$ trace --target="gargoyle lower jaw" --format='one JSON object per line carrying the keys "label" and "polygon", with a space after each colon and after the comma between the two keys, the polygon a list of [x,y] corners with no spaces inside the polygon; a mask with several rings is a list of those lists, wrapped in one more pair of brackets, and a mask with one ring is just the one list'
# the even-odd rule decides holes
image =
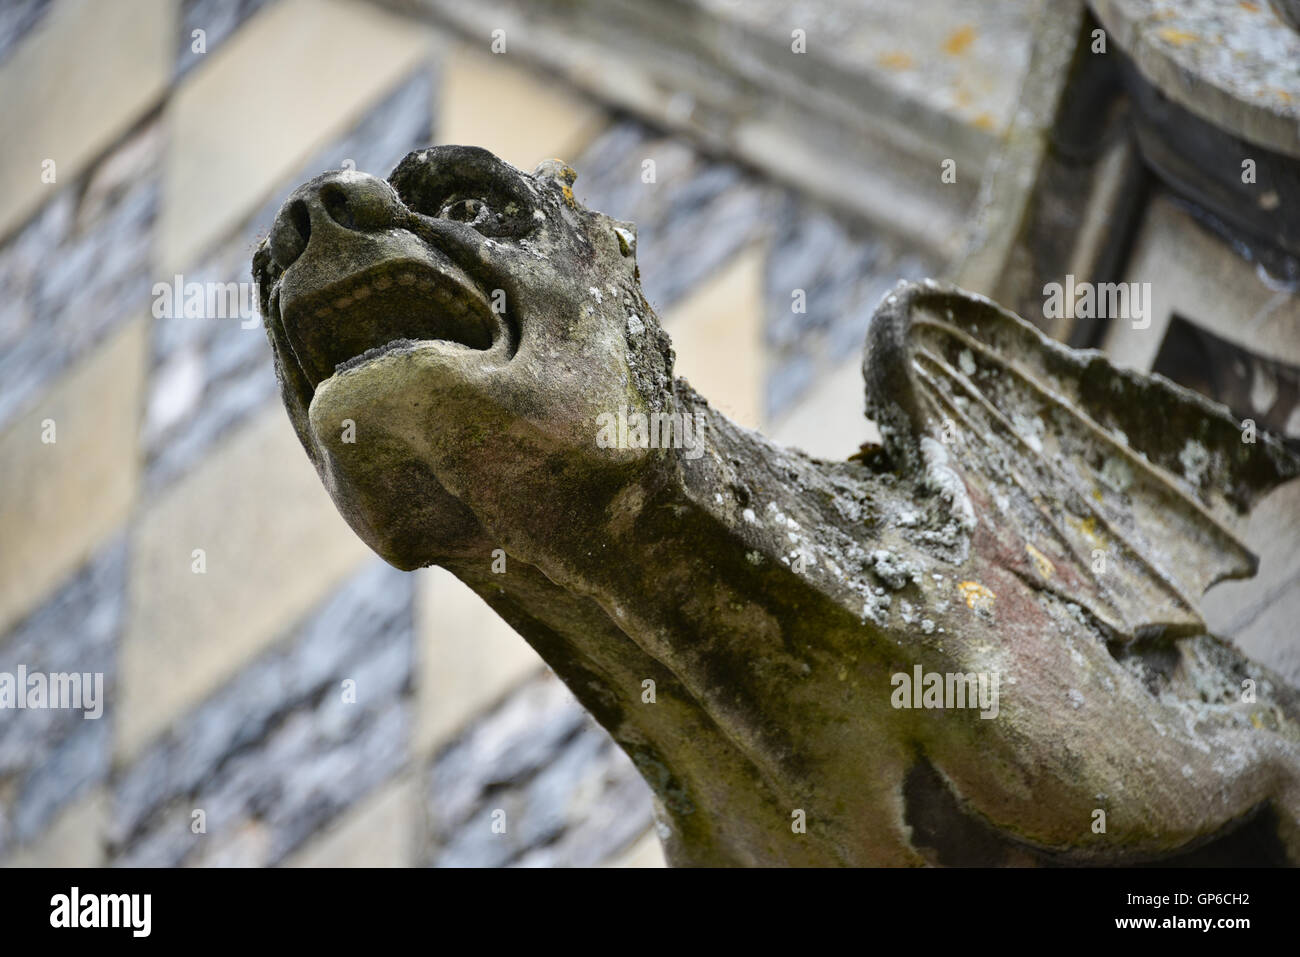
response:
{"label": "gargoyle lower jaw", "polygon": [[388,261],[358,271],[320,290],[298,295],[281,304],[281,321],[293,356],[313,390],[343,367],[350,367],[393,348],[420,343],[442,342],[451,347],[487,351],[508,338],[506,318],[493,310],[486,296],[468,275],[452,264],[435,266],[420,260]]}

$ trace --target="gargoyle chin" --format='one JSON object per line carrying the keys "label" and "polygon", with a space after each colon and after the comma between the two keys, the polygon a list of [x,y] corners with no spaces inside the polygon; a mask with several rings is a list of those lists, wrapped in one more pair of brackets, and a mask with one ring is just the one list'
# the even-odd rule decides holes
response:
{"label": "gargoyle chin", "polygon": [[[673,373],[673,350],[639,286],[635,228],[578,204],[572,169],[550,160],[527,175],[477,147],[441,146],[409,154],[386,181],[350,170],[322,174],[291,193],[252,262],[284,402],[302,444],[343,517],[372,549],[402,570],[438,563],[466,582],[530,643],[633,760],[655,794],[659,831],[671,863],[713,865],[1107,864],[1153,860],[1235,863],[1300,862],[1300,695],[1275,675],[1205,632],[1198,598],[1216,580],[1253,575],[1256,561],[1239,539],[1253,501],[1300,470],[1298,458],[1271,435],[1247,443],[1227,409],[1158,378],[1115,370],[1100,353],[1069,351],[986,299],[938,283],[900,284],[881,304],[870,327],[864,365],[869,410],[885,441],[841,463],[817,460],[732,424]],[[492,573],[494,549],[507,554],[506,574]]]}

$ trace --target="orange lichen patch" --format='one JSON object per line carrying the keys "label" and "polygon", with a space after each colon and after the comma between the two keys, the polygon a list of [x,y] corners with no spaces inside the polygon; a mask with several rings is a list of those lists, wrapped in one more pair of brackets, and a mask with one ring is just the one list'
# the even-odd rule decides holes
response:
{"label": "orange lichen patch", "polygon": [[995,593],[983,584],[973,581],[962,581],[958,586],[965,602],[970,609],[978,613],[986,614],[991,612],[996,597]]}
{"label": "orange lichen patch", "polygon": [[911,55],[902,51],[893,51],[881,55],[878,59],[879,64],[887,69],[896,70],[904,70],[911,69],[914,64],[914,61]]}
{"label": "orange lichen patch", "polygon": [[1156,33],[1161,39],[1170,44],[1176,46],[1183,46],[1200,41],[1200,37],[1194,33],[1174,28],[1163,28]]}
{"label": "orange lichen patch", "polygon": [[1247,11],[1252,13],[1256,13],[1260,12],[1260,7],[1257,3],[1251,2],[1248,0],[1239,0],[1238,6]]}
{"label": "orange lichen patch", "polygon": [[995,119],[990,113],[984,112],[974,118],[973,125],[977,128],[988,131],[995,131],[997,124]]}
{"label": "orange lichen patch", "polygon": [[1025,550],[1038,572],[1044,579],[1051,578],[1055,571],[1054,565],[1049,558],[1032,544],[1026,543]]}
{"label": "orange lichen patch", "polygon": [[576,181],[577,175],[576,171],[569,165],[563,165],[560,171],[561,187],[562,194],[567,205],[572,208],[576,208],[576,200],[572,188],[572,183]]}
{"label": "orange lichen patch", "polygon": [[966,51],[974,41],[976,34],[972,26],[966,25],[950,33],[943,45],[944,52],[953,55],[959,55]]}

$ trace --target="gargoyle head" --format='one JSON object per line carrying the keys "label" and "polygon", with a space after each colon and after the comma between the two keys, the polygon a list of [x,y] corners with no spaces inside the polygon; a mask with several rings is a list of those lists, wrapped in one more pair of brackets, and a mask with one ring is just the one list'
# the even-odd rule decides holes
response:
{"label": "gargoyle head", "polygon": [[621,482],[638,453],[596,448],[596,416],[623,406],[650,413],[671,402],[671,356],[666,339],[639,290],[633,227],[582,207],[573,196],[574,170],[552,159],[527,175],[479,147],[441,146],[408,154],[386,181],[350,169],[322,174],[293,191],[252,261],[284,401],[300,439],[344,517],[372,548],[402,569],[482,552],[484,541],[504,544],[533,511],[570,507],[545,494],[559,486],[578,497]]}

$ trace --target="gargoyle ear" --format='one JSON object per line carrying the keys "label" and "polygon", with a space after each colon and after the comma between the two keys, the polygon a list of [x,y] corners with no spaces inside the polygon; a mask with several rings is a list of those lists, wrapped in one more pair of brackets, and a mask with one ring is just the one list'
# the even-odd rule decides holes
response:
{"label": "gargoyle ear", "polygon": [[538,164],[533,173],[534,178],[540,181],[554,186],[560,190],[567,205],[572,208],[576,208],[577,204],[572,187],[577,177],[576,171],[570,166],[558,159],[547,159]]}

